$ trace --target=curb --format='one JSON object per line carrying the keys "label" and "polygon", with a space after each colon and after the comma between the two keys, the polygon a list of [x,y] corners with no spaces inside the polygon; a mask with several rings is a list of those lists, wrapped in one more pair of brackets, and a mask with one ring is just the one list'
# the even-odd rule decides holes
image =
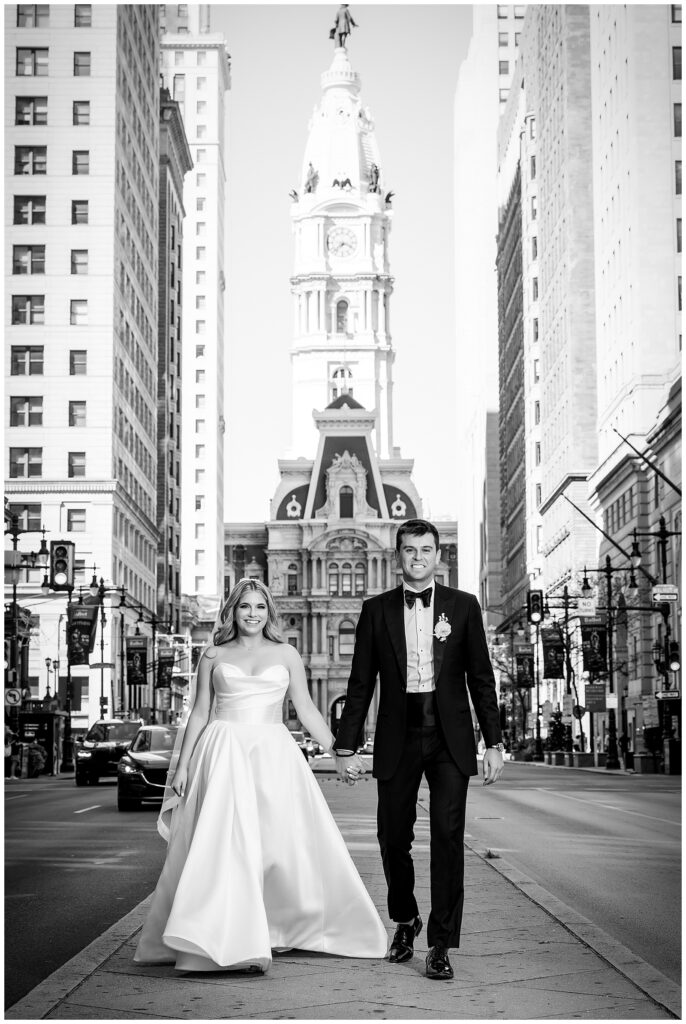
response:
{"label": "curb", "polygon": [[681,1019],[681,987],[602,929],[558,899],[520,870],[499,857],[489,856],[489,851],[482,851],[465,839],[465,846],[485,862],[586,946],[594,952],[661,1008],[671,1014],[677,1019]]}
{"label": "curb", "polygon": [[25,996],[5,1011],[5,1020],[42,1020],[96,971],[130,939],[142,927],[152,898],[152,893],[127,914],[82,950],[41,982]]}

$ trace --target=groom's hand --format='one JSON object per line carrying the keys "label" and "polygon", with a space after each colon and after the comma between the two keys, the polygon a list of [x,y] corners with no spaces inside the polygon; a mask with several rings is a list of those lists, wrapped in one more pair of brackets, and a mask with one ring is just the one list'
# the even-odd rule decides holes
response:
{"label": "groom's hand", "polygon": [[340,779],[349,785],[354,785],[357,780],[365,771],[363,762],[358,755],[355,753],[347,756],[336,754],[336,770]]}

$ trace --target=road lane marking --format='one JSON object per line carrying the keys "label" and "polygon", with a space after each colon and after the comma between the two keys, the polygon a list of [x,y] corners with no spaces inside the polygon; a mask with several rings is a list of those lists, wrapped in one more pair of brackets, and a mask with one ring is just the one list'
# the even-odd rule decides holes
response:
{"label": "road lane marking", "polygon": [[625,809],[612,805],[591,800],[586,800],[543,787],[538,787],[539,791],[551,794],[580,803],[586,807],[610,809],[625,814],[646,818],[649,820],[676,826],[680,828],[682,823],[668,819],[664,819]]}
{"label": "road lane marking", "polygon": [[25,798],[29,795],[27,794],[18,794],[20,795],[16,795],[9,797],[5,797],[5,802],[9,802],[12,800],[20,799]]}
{"label": "road lane marking", "polygon": [[75,811],[72,813],[78,814],[87,812],[98,808],[102,806],[103,805],[92,805],[92,806]]}

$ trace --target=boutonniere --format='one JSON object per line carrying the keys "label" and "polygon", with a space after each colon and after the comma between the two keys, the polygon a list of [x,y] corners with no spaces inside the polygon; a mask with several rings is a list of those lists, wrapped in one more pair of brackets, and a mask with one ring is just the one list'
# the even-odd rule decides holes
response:
{"label": "boutonniere", "polygon": [[440,614],[434,630],[434,636],[441,642],[445,642],[447,638],[451,633],[451,626],[444,612]]}

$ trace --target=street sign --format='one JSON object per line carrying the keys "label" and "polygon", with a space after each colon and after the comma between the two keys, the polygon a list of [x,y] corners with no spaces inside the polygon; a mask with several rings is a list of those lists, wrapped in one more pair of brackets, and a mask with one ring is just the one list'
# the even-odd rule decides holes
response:
{"label": "street sign", "polygon": [[574,699],[572,695],[564,694],[562,704],[562,723],[566,725],[571,725],[573,722],[573,713]]}
{"label": "street sign", "polygon": [[577,600],[577,614],[580,616],[595,616],[597,604],[595,598],[589,597],[579,597]]}
{"label": "street sign", "polygon": [[653,586],[652,591],[652,597],[653,603],[658,604],[665,602],[678,602],[679,598],[679,590],[677,586],[668,584],[658,584]]}
{"label": "street sign", "polygon": [[606,690],[604,682],[599,684],[586,684],[585,689],[585,697],[587,709],[590,713],[603,712],[606,708]]}
{"label": "street sign", "polygon": [[618,695],[615,693],[608,693],[606,696],[606,709],[618,710]]}
{"label": "street sign", "polygon": [[586,712],[586,708],[580,705],[575,705],[572,712],[577,719],[581,720]]}
{"label": "street sign", "polygon": [[110,662],[102,662],[98,663],[90,663],[90,669],[109,669],[113,670],[115,668],[115,664]]}
{"label": "street sign", "polygon": [[17,688],[10,688],[5,690],[5,705],[9,707],[15,707],[21,705],[21,691]]}
{"label": "street sign", "polygon": [[658,700],[676,700],[680,699],[680,691],[676,690],[665,690],[661,691],[656,691],[655,695]]}

